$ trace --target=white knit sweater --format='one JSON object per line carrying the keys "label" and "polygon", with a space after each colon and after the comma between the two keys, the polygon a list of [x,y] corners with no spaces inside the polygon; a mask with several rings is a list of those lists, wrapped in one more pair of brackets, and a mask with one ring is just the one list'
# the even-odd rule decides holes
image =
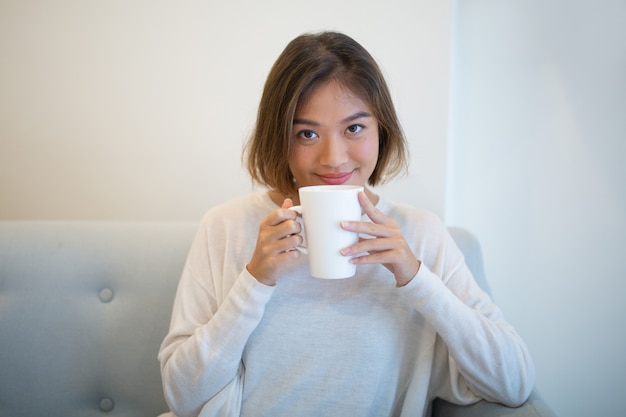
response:
{"label": "white knit sweater", "polygon": [[159,355],[166,398],[174,414],[181,416],[269,416],[273,417],[366,416],[426,416],[431,399],[439,397],[461,404],[473,403],[481,398],[514,406],[522,403],[529,395],[534,383],[534,367],[524,343],[507,322],[499,309],[474,281],[461,253],[440,220],[430,213],[380,200],[376,208],[396,220],[409,244],[422,263],[418,273],[408,285],[397,289],[393,275],[381,265],[358,265],[356,277],[340,280],[324,280],[309,277],[306,255],[272,287],[260,284],[245,270],[255,246],[260,222],[276,207],[265,191],[212,208],[204,217],[183,271],[175,301],[169,333],[163,342]]}

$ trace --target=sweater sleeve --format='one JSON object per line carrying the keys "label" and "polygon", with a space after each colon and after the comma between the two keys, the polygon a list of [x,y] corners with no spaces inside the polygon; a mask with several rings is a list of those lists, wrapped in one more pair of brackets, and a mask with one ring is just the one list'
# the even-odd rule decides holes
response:
{"label": "sweater sleeve", "polygon": [[442,224],[436,227],[437,232],[429,234],[438,236],[439,243],[430,242],[429,247],[439,247],[438,253],[431,255],[423,254],[428,260],[423,262],[418,273],[408,285],[400,289],[410,298],[415,308],[427,321],[437,334],[434,356],[432,389],[435,395],[460,404],[472,403],[481,398],[511,406],[519,406],[527,399],[534,385],[534,365],[525,344],[510,324],[506,322],[501,311],[475,281],[466,265],[462,254]]}
{"label": "sweater sleeve", "polygon": [[[273,288],[260,283],[244,269],[235,277],[230,277],[231,284],[223,284],[229,280],[220,275],[224,273],[224,259],[210,259],[208,241],[204,235],[194,242],[180,280],[174,303],[169,332],[162,343],[158,357],[160,362],[165,398],[172,411],[179,417],[198,415],[203,407],[209,401],[237,376],[246,343],[263,316],[265,307],[273,292]],[[210,264],[221,265],[216,268]]]}

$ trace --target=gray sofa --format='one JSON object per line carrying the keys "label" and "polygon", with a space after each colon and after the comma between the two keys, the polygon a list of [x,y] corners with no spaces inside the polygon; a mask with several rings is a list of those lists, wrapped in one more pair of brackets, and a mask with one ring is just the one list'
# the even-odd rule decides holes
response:
{"label": "gray sofa", "polygon": [[[0,222],[0,417],[65,416],[155,416],[167,410],[162,391],[159,367],[156,357],[160,343],[168,328],[170,312],[179,276],[196,228],[196,223]],[[434,415],[450,417],[529,416],[554,416],[543,401],[534,393],[530,400],[521,408],[511,409],[484,401],[469,407],[460,407],[437,400],[433,406]],[[468,263],[481,283],[486,286],[479,245],[472,235],[461,229],[450,229],[466,255]]]}

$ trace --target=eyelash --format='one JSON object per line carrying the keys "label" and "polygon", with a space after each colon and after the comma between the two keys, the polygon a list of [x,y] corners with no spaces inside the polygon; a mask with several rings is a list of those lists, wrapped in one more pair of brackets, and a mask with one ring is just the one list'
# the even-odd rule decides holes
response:
{"label": "eyelash", "polygon": [[[354,134],[358,133],[366,127],[360,124],[352,124],[354,125],[350,125],[346,130],[352,134]],[[358,130],[354,131],[350,130],[354,128],[358,128]]]}
{"label": "eyelash", "polygon": [[[309,129],[305,129],[297,133],[296,137],[309,141],[314,139],[319,136],[314,131]],[[346,127],[346,132],[352,135],[355,135],[361,132],[366,127],[361,124],[354,124]],[[311,135],[308,138],[307,135]]]}
{"label": "eyelash", "polygon": [[[310,130],[301,130],[296,136],[305,140],[311,140],[318,136],[314,131]],[[306,136],[309,135],[310,133],[310,136]]]}

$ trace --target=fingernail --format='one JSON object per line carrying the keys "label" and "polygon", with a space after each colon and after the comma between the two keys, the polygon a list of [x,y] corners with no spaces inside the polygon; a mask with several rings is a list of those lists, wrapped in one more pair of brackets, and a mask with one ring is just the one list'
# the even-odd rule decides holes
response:
{"label": "fingernail", "polygon": [[348,255],[350,254],[350,250],[349,248],[345,248],[340,251],[340,253],[343,255]]}

